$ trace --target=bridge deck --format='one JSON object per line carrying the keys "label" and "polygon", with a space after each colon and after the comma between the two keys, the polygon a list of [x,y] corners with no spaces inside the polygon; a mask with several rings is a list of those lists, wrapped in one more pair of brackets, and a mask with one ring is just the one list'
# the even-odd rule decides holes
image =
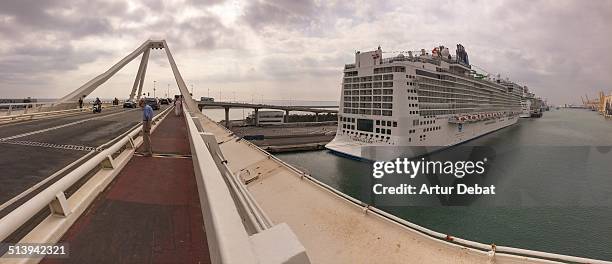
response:
{"label": "bridge deck", "polygon": [[152,135],[153,153],[170,154],[151,157],[134,156],[113,182],[67,232],[60,241],[69,244],[70,257],[66,259],[45,259],[42,263],[209,263],[210,259],[192,163],[184,119],[171,113],[159,126]]}

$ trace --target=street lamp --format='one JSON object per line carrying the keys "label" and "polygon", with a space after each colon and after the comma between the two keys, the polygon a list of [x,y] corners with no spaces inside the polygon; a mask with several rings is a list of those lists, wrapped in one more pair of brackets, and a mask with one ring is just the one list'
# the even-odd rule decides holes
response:
{"label": "street lamp", "polygon": [[154,99],[156,96],[156,92],[155,94],[156,90],[156,81],[154,81],[154,85],[153,89],[154,93]]}

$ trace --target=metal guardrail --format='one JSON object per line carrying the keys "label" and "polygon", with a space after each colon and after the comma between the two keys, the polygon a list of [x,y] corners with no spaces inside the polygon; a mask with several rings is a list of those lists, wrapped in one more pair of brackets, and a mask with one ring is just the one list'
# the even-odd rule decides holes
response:
{"label": "metal guardrail", "polygon": [[[113,169],[116,165],[113,158],[114,154],[127,151],[134,151],[137,146],[135,142],[143,127],[138,127],[130,132],[122,138],[118,140],[113,144],[107,147],[58,180],[0,219],[0,242],[5,239],[38,213],[38,212],[48,206],[53,216],[66,217],[73,212],[73,208],[70,207],[64,192],[96,168],[101,167],[101,170],[108,169]],[[154,117],[154,122],[165,116],[172,108],[170,107]],[[49,241],[37,241],[40,243],[46,242],[53,243]]]}
{"label": "metal guardrail", "polygon": [[[244,185],[229,169],[226,161],[213,134],[201,131],[196,124],[199,118],[203,117],[202,113],[192,115],[185,107],[184,116],[187,123],[190,144],[204,221],[211,259],[212,263],[310,263],[304,248],[295,235],[285,223],[274,226],[269,219],[257,204]],[[277,247],[279,250],[268,251]]]}
{"label": "metal guardrail", "polygon": [[[82,112],[88,111],[91,109],[87,107],[62,110],[44,111],[41,110],[52,108],[54,104],[44,103],[19,103],[15,104],[0,104],[0,106],[4,106],[8,107],[6,110],[6,115],[2,114],[2,110],[6,109],[0,109],[0,122],[5,121],[10,121],[22,119],[33,119],[36,117],[48,117],[61,115]],[[122,105],[103,104],[102,108],[114,108]],[[27,107],[21,108],[12,108],[16,105],[23,105]]]}

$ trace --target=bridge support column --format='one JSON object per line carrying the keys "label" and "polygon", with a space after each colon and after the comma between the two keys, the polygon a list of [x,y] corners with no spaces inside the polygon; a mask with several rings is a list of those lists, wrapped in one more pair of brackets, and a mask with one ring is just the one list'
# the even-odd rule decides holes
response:
{"label": "bridge support column", "polygon": [[230,124],[229,113],[230,107],[226,107],[224,108],[225,112],[225,127],[229,129],[230,128]]}
{"label": "bridge support column", "polygon": [[285,123],[289,123],[289,110],[285,110],[284,121]]}
{"label": "bridge support column", "polygon": [[142,93],[143,86],[147,68],[149,55],[150,51],[148,48],[144,53],[143,55],[144,57],[144,66],[140,75],[139,84],[138,89],[137,100],[140,100]]}
{"label": "bridge support column", "polygon": [[315,122],[319,122],[319,113],[315,112]]}
{"label": "bridge support column", "polygon": [[255,126],[259,126],[259,112],[258,114],[259,109],[258,108],[254,108],[254,124]]}
{"label": "bridge support column", "polygon": [[137,73],[133,86],[132,90],[129,97],[130,100],[134,100],[134,98],[137,94],[136,93],[138,88],[141,87],[138,91],[138,99],[140,96],[140,94],[142,90],[142,80],[144,79],[144,75],[146,71],[146,66],[148,62],[148,57],[149,51],[147,48],[147,50],[143,52],[140,64]]}

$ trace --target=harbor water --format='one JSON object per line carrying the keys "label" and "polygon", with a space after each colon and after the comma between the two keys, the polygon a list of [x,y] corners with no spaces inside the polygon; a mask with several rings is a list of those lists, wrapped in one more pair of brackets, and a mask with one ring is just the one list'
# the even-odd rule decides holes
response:
{"label": "harbor water", "polygon": [[[498,191],[493,199],[476,200],[465,206],[423,206],[409,201],[403,206],[376,206],[397,216],[432,230],[480,242],[612,261],[612,120],[607,120],[595,112],[582,109],[561,109],[545,112],[542,118],[520,119],[516,124],[465,143],[461,146],[488,146],[503,154],[496,157],[496,165],[487,176],[486,183],[495,184]],[[305,171],[328,185],[367,203],[369,198],[363,197],[362,174],[371,175],[371,164],[338,156],[326,150],[278,154],[279,158]]]}

